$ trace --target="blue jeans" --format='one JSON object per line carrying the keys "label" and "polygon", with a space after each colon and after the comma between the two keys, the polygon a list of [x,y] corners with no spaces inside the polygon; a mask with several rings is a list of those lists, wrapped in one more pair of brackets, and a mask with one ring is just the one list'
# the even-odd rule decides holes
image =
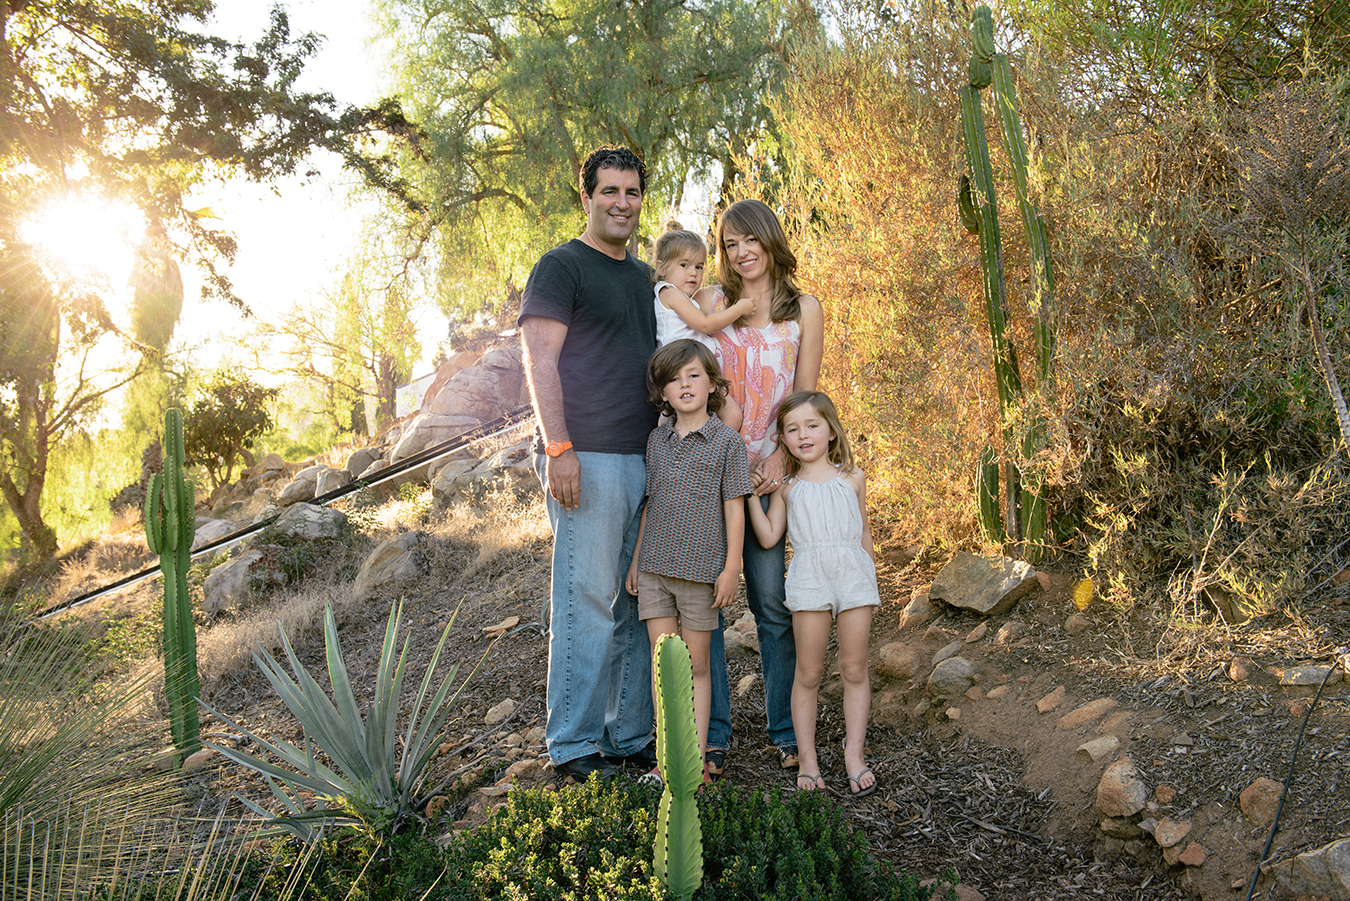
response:
{"label": "blue jeans", "polygon": [[637,599],[624,590],[623,583],[637,537],[640,507],[646,488],[644,456],[578,452],[581,468],[581,504],[569,512],[549,495],[544,477],[544,455],[536,455],[535,467],[544,486],[547,514],[554,536],[547,683],[547,718],[545,735],[550,759],[555,765],[599,751],[612,757],[635,753],[650,742],[654,718],[650,683],[651,647],[645,626],[638,618]]}
{"label": "blue jeans", "polygon": [[[791,614],[786,608],[785,591],[785,538],[769,549],[761,548],[751,529],[747,529],[742,553],[748,603],[755,618],[766,701],[767,729],[770,740],[777,746],[795,745],[796,741],[791,716],[790,704],[796,656]],[[713,632],[710,647],[710,660],[712,688],[708,742],[710,748],[728,748],[731,736],[729,683],[727,675],[723,634],[720,628]],[[767,509],[768,495],[758,500]]]}

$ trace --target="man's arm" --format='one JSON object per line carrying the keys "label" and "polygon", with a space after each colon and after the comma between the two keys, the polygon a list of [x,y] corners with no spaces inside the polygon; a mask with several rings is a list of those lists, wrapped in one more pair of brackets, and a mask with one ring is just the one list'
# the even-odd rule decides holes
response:
{"label": "man's arm", "polygon": [[[564,443],[570,441],[564,416],[562,387],[558,371],[559,356],[569,327],[560,321],[543,316],[528,316],[522,320],[521,327],[525,371],[534,408],[545,443]],[[569,449],[559,456],[546,458],[545,473],[549,493],[566,509],[575,509],[580,501],[580,465],[576,453]]]}

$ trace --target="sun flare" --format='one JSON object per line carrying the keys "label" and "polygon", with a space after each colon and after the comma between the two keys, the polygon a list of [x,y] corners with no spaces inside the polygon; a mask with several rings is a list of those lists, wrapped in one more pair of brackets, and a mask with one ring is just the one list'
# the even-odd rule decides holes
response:
{"label": "sun flare", "polygon": [[43,207],[22,228],[23,239],[37,248],[54,267],[73,277],[105,277],[114,285],[124,284],[132,266],[133,250],[140,242],[144,227],[144,216],[133,205],[78,195],[72,195],[54,200]]}

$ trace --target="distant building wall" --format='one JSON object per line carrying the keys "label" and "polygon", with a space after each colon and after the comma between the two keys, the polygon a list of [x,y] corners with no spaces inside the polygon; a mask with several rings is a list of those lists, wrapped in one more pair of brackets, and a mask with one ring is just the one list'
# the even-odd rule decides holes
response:
{"label": "distant building wall", "polygon": [[434,371],[401,386],[396,389],[396,417],[401,418],[419,410],[428,389],[436,377],[436,372]]}

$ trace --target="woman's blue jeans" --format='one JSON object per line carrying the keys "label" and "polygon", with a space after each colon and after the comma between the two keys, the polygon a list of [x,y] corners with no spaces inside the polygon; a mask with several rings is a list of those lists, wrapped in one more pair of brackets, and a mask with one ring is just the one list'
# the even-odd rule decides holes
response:
{"label": "woman's blue jeans", "polygon": [[[790,703],[796,656],[791,614],[786,608],[785,589],[785,537],[772,548],[761,548],[751,529],[747,528],[743,552],[743,568],[750,611],[755,616],[765,694],[768,736],[775,745],[781,747],[796,744],[791,715]],[[723,634],[721,628],[713,632],[710,648],[712,687],[708,748],[729,748],[732,730],[730,720],[730,699]],[[767,510],[768,496],[758,499]]]}
{"label": "woman's blue jeans", "polygon": [[544,487],[547,515],[554,535],[547,682],[547,718],[545,733],[549,757],[555,765],[599,751],[608,756],[623,756],[639,751],[650,742],[653,725],[650,666],[651,652],[646,627],[638,618],[637,599],[624,590],[623,583],[637,537],[640,507],[646,490],[645,456],[578,452],[581,467],[581,502],[577,508],[567,511],[549,494],[544,477],[544,455],[536,455],[535,466]]}

